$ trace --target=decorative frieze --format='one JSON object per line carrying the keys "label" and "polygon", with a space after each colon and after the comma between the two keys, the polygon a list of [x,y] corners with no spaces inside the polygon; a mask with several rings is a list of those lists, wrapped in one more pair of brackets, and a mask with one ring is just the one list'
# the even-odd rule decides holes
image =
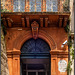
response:
{"label": "decorative frieze", "polygon": [[[35,13],[29,12],[31,13],[13,13],[13,17],[11,13],[7,14],[6,12],[6,14],[2,14],[3,18],[2,16],[4,24],[4,25],[8,27],[23,27],[28,28],[32,27],[30,26],[33,21],[36,20],[40,26],[39,25],[40,29],[42,27],[46,27],[44,28],[49,27],[49,28],[52,27],[59,27],[57,26],[61,27],[65,27],[67,24],[67,22],[69,18],[69,14],[64,14],[66,15],[63,14],[59,15],[58,13],[52,14],[54,13]],[[55,17],[55,15],[56,15],[56,16]],[[62,16],[61,17],[61,15],[62,15]],[[65,18],[65,16],[66,16],[66,17]]]}

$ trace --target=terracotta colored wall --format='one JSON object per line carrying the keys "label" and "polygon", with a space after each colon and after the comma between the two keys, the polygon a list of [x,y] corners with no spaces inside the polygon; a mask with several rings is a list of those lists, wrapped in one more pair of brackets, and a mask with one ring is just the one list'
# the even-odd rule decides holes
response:
{"label": "terracotta colored wall", "polygon": [[[65,40],[68,40],[67,34],[64,29],[65,28],[61,28],[52,27],[48,28],[41,28],[38,30],[42,30],[47,33],[47,35],[51,36],[52,38],[55,42],[57,46],[57,50],[61,50],[62,49],[61,46]],[[20,37],[21,39],[21,35],[25,33],[29,30],[32,30],[30,28],[26,28],[24,29],[23,27],[23,30],[17,30],[22,28],[9,28],[11,29],[7,29],[6,41],[7,43],[7,50],[12,50],[13,49],[13,45],[15,41],[15,38],[16,40],[19,35]],[[31,35],[32,37],[32,33],[30,33]],[[25,35],[24,34],[24,36],[25,36]],[[19,39],[18,40],[19,42]]]}
{"label": "terracotta colored wall", "polygon": [[[39,29],[39,33],[38,37],[40,37],[45,40],[46,40],[47,43],[51,43],[50,46],[51,44],[51,48],[55,47],[53,48],[55,49],[50,51],[51,57],[51,75],[67,75],[67,72],[59,72],[58,69],[58,64],[59,60],[64,59],[68,64],[68,49],[67,45],[66,48],[61,48],[62,43],[66,40],[68,40],[67,34],[64,29],[64,28],[51,27],[49,28],[41,28]],[[9,74],[11,75],[15,74],[13,75],[20,75],[20,49],[24,42],[30,38],[32,38],[32,33],[30,28],[8,28],[7,31],[7,35],[5,37],[6,41],[7,45],[6,43],[7,48],[8,60],[9,63],[8,64],[10,68],[9,67],[9,72],[13,72]],[[55,44],[53,44],[54,41]],[[54,45],[56,46],[52,46],[53,45]],[[10,64],[11,62],[11,66]]]}

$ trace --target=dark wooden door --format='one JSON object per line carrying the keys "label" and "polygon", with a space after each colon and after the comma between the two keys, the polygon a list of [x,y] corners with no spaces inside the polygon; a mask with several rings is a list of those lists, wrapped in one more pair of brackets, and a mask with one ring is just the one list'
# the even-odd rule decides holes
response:
{"label": "dark wooden door", "polygon": [[33,39],[30,39],[24,43],[21,49],[21,57],[20,55],[21,59],[21,63],[22,75],[50,75],[50,63],[51,65],[50,58],[50,48],[48,44],[43,40],[39,38],[35,40],[36,39],[31,38]]}

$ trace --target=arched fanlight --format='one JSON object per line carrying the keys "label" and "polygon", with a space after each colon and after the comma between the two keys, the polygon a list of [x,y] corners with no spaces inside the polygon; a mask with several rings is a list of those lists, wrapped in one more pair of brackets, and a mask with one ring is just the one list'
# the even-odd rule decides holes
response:
{"label": "arched fanlight", "polygon": [[49,53],[50,49],[49,45],[43,40],[39,38],[35,40],[36,39],[31,38],[33,39],[30,39],[24,43],[21,49],[21,53]]}

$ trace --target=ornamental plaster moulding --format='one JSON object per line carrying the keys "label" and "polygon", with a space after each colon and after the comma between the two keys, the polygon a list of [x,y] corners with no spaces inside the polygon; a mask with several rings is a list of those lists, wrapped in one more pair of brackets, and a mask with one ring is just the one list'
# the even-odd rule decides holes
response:
{"label": "ornamental plaster moulding", "polygon": [[39,25],[35,20],[34,23],[33,21],[31,25],[32,31],[32,35],[34,39],[37,39],[38,37],[38,31]]}

